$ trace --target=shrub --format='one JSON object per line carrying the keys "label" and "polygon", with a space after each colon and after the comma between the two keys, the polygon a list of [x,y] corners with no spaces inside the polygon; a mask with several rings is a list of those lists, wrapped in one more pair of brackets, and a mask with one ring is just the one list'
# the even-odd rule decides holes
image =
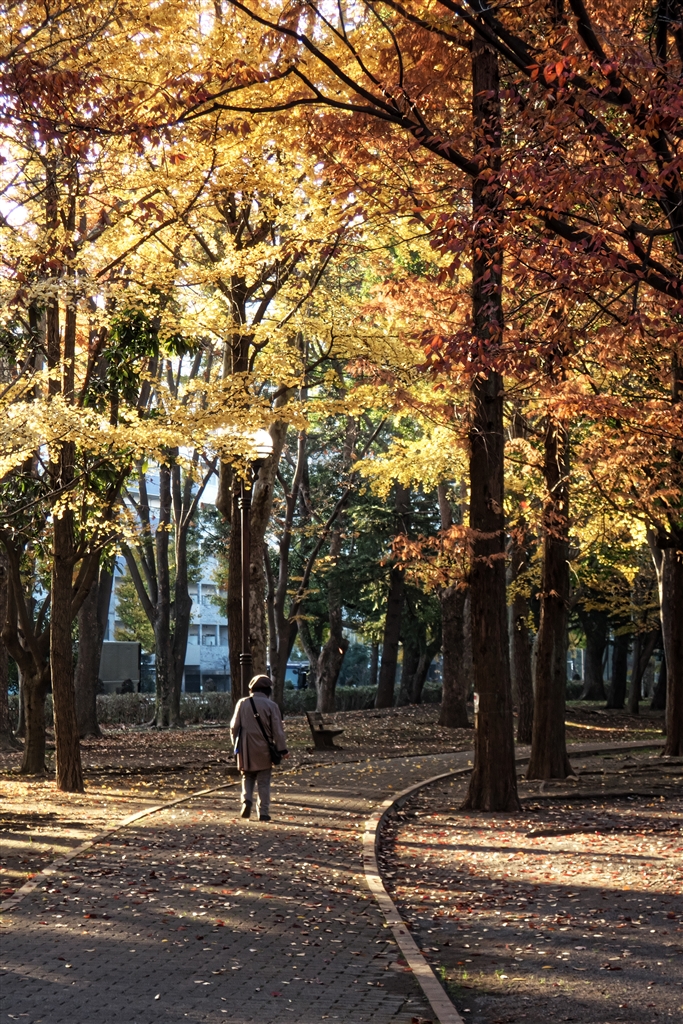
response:
{"label": "shrub", "polygon": [[[146,693],[97,695],[98,722],[102,725],[142,725],[153,720],[155,707],[155,695]],[[181,693],[180,711],[183,721],[196,724],[205,721],[229,721],[232,715],[231,693],[219,692],[207,692],[199,694]],[[360,710],[374,706],[376,688],[368,686],[336,687],[336,711]],[[314,689],[299,690],[287,689],[284,695],[285,715],[303,715],[305,711],[313,711],[316,706],[317,695]],[[434,684],[424,686],[423,703],[438,703],[441,699],[441,686]],[[18,713],[18,695],[9,695],[11,727],[16,728]],[[53,723],[52,696],[48,694],[45,705],[45,723],[50,729]]]}

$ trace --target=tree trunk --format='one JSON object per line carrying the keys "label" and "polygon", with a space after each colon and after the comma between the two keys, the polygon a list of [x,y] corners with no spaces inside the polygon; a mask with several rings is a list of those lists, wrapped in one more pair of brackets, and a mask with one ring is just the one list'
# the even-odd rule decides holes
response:
{"label": "tree trunk", "polygon": [[661,598],[660,605],[667,678],[666,703],[666,743],[664,753],[669,756],[683,757],[683,551],[672,547],[662,549],[661,569],[659,573]]}
{"label": "tree trunk", "polygon": [[371,644],[370,664],[369,673],[369,686],[376,687],[378,680],[379,656],[379,644],[375,642]]}
{"label": "tree trunk", "polygon": [[155,723],[157,728],[175,727],[181,724],[177,716],[175,696],[176,683],[171,614],[171,590],[169,552],[169,528],[171,520],[171,471],[169,466],[162,464],[159,468],[159,520],[154,539],[157,580],[157,591],[153,626],[155,635],[156,687],[156,700]]}
{"label": "tree trunk", "polygon": [[[405,587],[405,571],[395,564],[390,571],[386,613],[382,646],[382,654],[375,705],[378,709],[394,706],[394,696]],[[407,532],[410,509],[410,491],[401,484],[394,483],[394,502],[397,531]]]}
{"label": "tree trunk", "polygon": [[187,527],[176,525],[176,575],[174,587],[173,612],[173,646],[172,650],[173,670],[170,716],[170,723],[176,727],[183,726],[180,710],[180,700],[193,602],[189,592],[187,554]]}
{"label": "tree trunk", "polygon": [[[55,740],[57,789],[68,792],[82,792],[84,788],[78,725],[76,715],[74,681],[74,667],[71,630],[72,614],[74,555],[73,513],[69,508],[53,521],[53,555],[50,630],[50,658]],[[62,460],[72,464],[71,443],[63,445]]]}
{"label": "tree trunk", "polygon": [[[328,596],[329,618],[329,636],[320,653],[317,669],[317,710],[326,713],[335,712],[335,694],[337,682],[349,641],[343,636],[342,619],[342,600],[339,582],[334,576],[330,581]],[[330,544],[330,558],[335,564],[342,550],[342,530],[338,525],[333,532]]]}
{"label": "tree trunk", "polygon": [[543,512],[543,558],[540,624],[534,655],[534,704],[531,754],[527,775],[529,779],[564,779],[572,771],[566,749],[565,729],[568,629],[568,611],[570,584],[568,555],[569,503],[569,439],[564,427],[548,419],[545,427],[544,450],[544,474],[546,489]]}
{"label": "tree trunk", "polygon": [[530,611],[528,599],[523,595],[516,595],[510,609],[512,641],[511,662],[513,689],[518,706],[517,743],[528,744],[532,743],[534,710],[534,697],[532,663],[533,640],[528,625],[528,619]]}
{"label": "tree trunk", "polygon": [[650,660],[660,638],[660,630],[655,630],[649,633],[641,633],[637,635],[634,645],[630,688],[628,702],[628,709],[630,713],[635,715],[639,714],[639,704],[641,697],[642,680]]}
{"label": "tree trunk", "polygon": [[314,641],[311,635],[309,625],[305,618],[299,623],[299,638],[309,663],[309,671],[307,683],[308,688],[318,689],[318,661],[320,654],[320,648]]}
{"label": "tree trunk", "polygon": [[586,648],[584,686],[580,696],[580,700],[588,700],[597,701],[606,699],[604,683],[604,655],[607,642],[608,624],[608,618],[605,612],[598,610],[585,610],[580,607],[578,612],[586,637]]}
{"label": "tree trunk", "polygon": [[[526,594],[515,587],[509,611],[509,618],[511,653],[511,673],[513,697],[518,707],[517,742],[523,744],[531,744],[532,738],[534,699],[532,667],[532,653],[533,643],[528,624],[530,615],[529,600]],[[512,536],[509,569],[509,581],[511,585],[516,583],[521,572],[528,560],[529,534],[526,525],[523,521],[516,536]]]}
{"label": "tree trunk", "polygon": [[667,673],[666,655],[663,652],[657,683],[651,701],[650,709],[654,711],[662,711],[666,709]]}
{"label": "tree trunk", "polygon": [[110,565],[106,565],[100,571],[93,584],[78,613],[78,630],[79,634],[78,657],[75,673],[75,690],[76,712],[80,738],[102,736],[97,719],[97,695],[99,676],[99,670],[113,582],[113,576]]}
{"label": "tree trunk", "polygon": [[242,595],[241,536],[240,530],[241,514],[238,504],[238,486],[233,485],[230,496],[231,511],[228,541],[228,570],[227,607],[231,692],[233,707],[244,695],[241,688],[241,678],[240,657],[242,641]]}
{"label": "tree trunk", "polygon": [[17,726],[15,732],[17,738],[24,739],[26,734],[25,713],[23,686],[23,676],[21,671],[18,667],[18,711]]}
{"label": "tree trunk", "polygon": [[417,665],[410,683],[410,701],[413,705],[422,703],[423,692],[430,667],[436,655],[442,647],[442,636],[440,630],[438,636],[431,642],[427,642],[421,647]]}
{"label": "tree trunk", "polygon": [[0,751],[9,751],[17,749],[19,746],[12,733],[9,710],[9,696],[8,692],[9,678],[9,652],[1,634],[7,620],[9,600],[9,576],[7,558],[4,549],[0,546]]}
{"label": "tree trunk", "polygon": [[606,708],[615,709],[623,709],[626,695],[628,671],[628,654],[631,641],[631,633],[619,633],[614,636],[611,685]]}
{"label": "tree trunk", "polygon": [[397,702],[398,706],[404,706],[414,702],[413,697],[413,688],[414,678],[417,671],[420,659],[420,646],[415,624],[411,623],[411,628],[404,632],[403,641],[403,656],[399,692]]}
{"label": "tree trunk", "polygon": [[443,668],[442,699],[438,724],[450,728],[470,728],[467,711],[467,700],[471,683],[465,656],[465,608],[468,590],[464,587],[451,586],[440,591],[439,596],[441,608]]}
{"label": "tree trunk", "polygon": [[404,570],[394,565],[390,571],[389,588],[383,638],[381,663],[375,704],[376,708],[386,708],[394,705],[394,694],[401,626],[404,591]]}
{"label": "tree trunk", "polygon": [[[500,373],[492,369],[477,375],[470,389],[470,525],[473,535],[470,592],[475,690],[480,700],[474,747],[474,766],[464,808],[491,811],[518,811],[507,622],[505,563],[503,385]],[[498,57],[476,30],[472,42],[472,95],[474,127],[477,132],[476,155],[481,171],[473,186],[473,219],[476,226],[472,258],[472,309],[475,339],[480,351],[495,358],[502,344],[502,253],[498,236],[497,207],[500,197],[491,181],[500,167],[500,142],[501,138]]]}
{"label": "tree trunk", "polygon": [[[251,530],[250,557],[250,631],[253,674],[265,673],[267,669],[267,638],[266,601],[267,581],[265,569],[265,537],[271,517],[275,480],[287,432],[287,423],[275,422],[269,430],[273,445],[273,452],[259,468],[253,487],[250,517]],[[273,678],[274,687],[273,698],[281,705],[283,698],[284,686],[285,660],[282,678]],[[296,633],[287,655],[288,659],[295,639]],[[275,668],[271,661],[271,678]],[[294,497],[295,503],[298,498],[298,492]]]}
{"label": "tree trunk", "polygon": [[48,691],[49,679],[49,670],[46,665],[45,672],[32,674],[22,672],[25,731],[25,741],[20,773],[28,775],[44,775],[46,771],[45,759],[46,741],[45,718],[45,699]]}

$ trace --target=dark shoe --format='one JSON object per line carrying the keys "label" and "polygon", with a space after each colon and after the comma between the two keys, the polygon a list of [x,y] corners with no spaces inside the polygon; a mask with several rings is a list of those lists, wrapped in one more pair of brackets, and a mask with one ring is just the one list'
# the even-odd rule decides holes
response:
{"label": "dark shoe", "polygon": [[252,809],[252,802],[245,801],[242,806],[241,813],[241,818],[248,819],[250,818]]}
{"label": "dark shoe", "polygon": [[267,822],[271,821],[271,816],[267,814],[260,814],[259,819],[259,821],[263,821]]}

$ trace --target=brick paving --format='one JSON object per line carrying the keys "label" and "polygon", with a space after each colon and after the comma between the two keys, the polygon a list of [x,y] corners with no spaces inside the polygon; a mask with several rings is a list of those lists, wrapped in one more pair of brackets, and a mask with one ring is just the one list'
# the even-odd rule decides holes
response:
{"label": "brick paving", "polygon": [[467,754],[449,753],[351,764],[307,765],[275,775],[271,824],[239,820],[236,787],[199,798],[154,815],[120,831],[83,854],[1,919],[2,951],[0,1018],[36,1024],[148,1024],[198,1021],[267,1024],[308,1024],[329,1019],[351,1024],[404,1024],[433,1017],[411,973],[402,965],[396,945],[366,887],[362,873],[361,836],[366,815],[382,798],[419,780],[467,764]]}

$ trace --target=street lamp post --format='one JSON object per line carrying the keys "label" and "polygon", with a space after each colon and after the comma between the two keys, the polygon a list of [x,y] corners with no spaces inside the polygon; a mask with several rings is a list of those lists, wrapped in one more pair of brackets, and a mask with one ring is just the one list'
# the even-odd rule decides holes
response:
{"label": "street lamp post", "polygon": [[273,441],[268,431],[260,429],[250,439],[256,452],[257,458],[249,463],[247,476],[241,479],[238,505],[240,512],[241,546],[241,577],[242,630],[240,659],[240,687],[242,698],[248,694],[248,687],[252,674],[252,662],[250,628],[250,577],[251,533],[250,516],[252,487],[265,460],[273,453]]}

